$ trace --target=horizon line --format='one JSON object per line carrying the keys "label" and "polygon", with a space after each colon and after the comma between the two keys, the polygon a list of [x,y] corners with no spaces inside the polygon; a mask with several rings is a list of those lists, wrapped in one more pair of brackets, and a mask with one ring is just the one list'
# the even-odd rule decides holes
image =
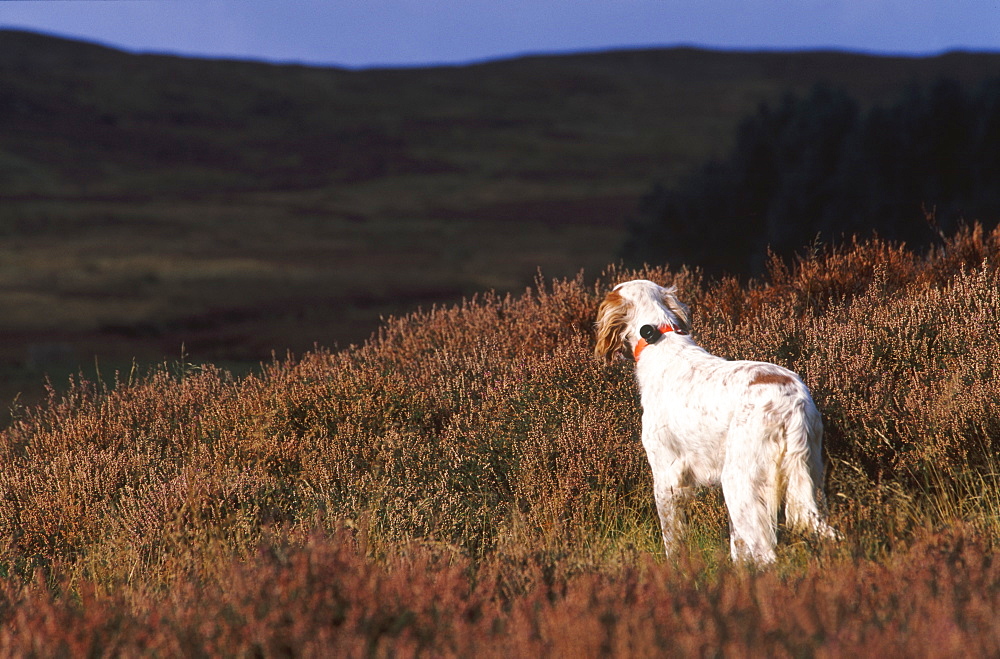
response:
{"label": "horizon line", "polygon": [[156,56],[198,60],[243,62],[279,66],[300,66],[310,68],[324,68],[354,71],[453,68],[470,67],[532,58],[565,57],[651,51],[690,50],[728,54],[788,54],[833,53],[883,58],[930,59],[956,53],[989,55],[1000,54],[1000,48],[978,48],[957,46],[925,51],[880,50],[829,45],[823,46],[725,46],[688,42],[635,44],[588,47],[577,49],[531,49],[487,56],[435,61],[355,64],[348,64],[325,61],[240,54],[219,54],[177,51],[168,49],[147,49],[124,46],[99,39],[22,26],[0,24],[0,32],[17,32],[89,45],[137,56]]}

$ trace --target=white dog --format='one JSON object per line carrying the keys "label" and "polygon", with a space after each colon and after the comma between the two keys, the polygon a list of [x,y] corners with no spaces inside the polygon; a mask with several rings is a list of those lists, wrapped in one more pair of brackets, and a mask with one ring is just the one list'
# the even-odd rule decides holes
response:
{"label": "white dog", "polygon": [[806,386],[795,373],[773,364],[747,361],[728,361],[707,352],[691,339],[689,309],[678,301],[673,290],[642,279],[619,284],[602,302],[598,315],[596,356],[609,360],[628,346],[633,354],[642,407],[642,441],[652,470],[655,500],[667,553],[673,548],[682,522],[677,499],[691,493],[695,486],[721,484],[730,519],[731,557],[765,563],[775,561],[777,513],[783,498],[787,524],[831,538],[837,534],[824,520],[822,441],[822,420]]}

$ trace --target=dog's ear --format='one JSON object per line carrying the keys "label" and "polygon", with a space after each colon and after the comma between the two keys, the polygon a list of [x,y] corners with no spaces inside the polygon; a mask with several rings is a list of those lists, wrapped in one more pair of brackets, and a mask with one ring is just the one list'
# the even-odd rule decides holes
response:
{"label": "dog's ear", "polygon": [[597,342],[595,348],[595,356],[599,359],[611,364],[615,355],[624,348],[624,336],[627,326],[627,303],[617,291],[612,291],[606,297],[600,306],[597,316],[596,328]]}
{"label": "dog's ear", "polygon": [[664,288],[661,287],[662,300],[667,307],[677,318],[680,324],[680,329],[687,333],[691,333],[691,318],[688,306],[680,302],[675,295],[676,291],[676,287]]}

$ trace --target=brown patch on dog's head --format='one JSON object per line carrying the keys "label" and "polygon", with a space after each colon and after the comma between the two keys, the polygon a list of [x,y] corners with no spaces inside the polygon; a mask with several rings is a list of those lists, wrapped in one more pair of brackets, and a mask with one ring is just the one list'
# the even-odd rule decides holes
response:
{"label": "brown patch on dog's head", "polygon": [[669,288],[661,288],[663,302],[676,318],[679,325],[676,329],[680,329],[684,333],[691,333],[691,316],[688,306],[680,302],[675,294],[676,290],[673,286]]}
{"label": "brown patch on dog's head", "polygon": [[595,348],[595,356],[599,359],[611,363],[615,355],[624,348],[624,337],[627,326],[627,320],[628,304],[617,291],[611,291],[605,298],[598,311],[596,325],[597,342]]}

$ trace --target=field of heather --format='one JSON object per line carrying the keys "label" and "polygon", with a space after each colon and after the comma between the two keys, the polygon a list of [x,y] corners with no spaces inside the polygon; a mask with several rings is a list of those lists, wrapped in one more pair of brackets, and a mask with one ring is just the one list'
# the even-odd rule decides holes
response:
{"label": "field of heather", "polygon": [[[776,261],[759,281],[709,280],[685,268],[605,272],[594,279],[543,280],[520,296],[479,295],[459,305],[391,319],[363,346],[278,359],[257,373],[238,378],[210,365],[171,363],[74,382],[39,406],[20,409],[0,438],[0,649],[3,655],[474,656],[997,656],[1000,648],[1000,565],[992,558],[1000,537],[997,449],[1000,445],[1000,234],[973,227],[952,236],[925,255],[877,241],[819,250],[789,267]],[[663,558],[645,458],[638,440],[639,416],[630,363],[605,366],[592,358],[592,324],[598,303],[609,285],[636,275],[675,285],[693,310],[696,340],[723,357],[774,361],[802,374],[824,416],[831,520],[844,534],[842,542],[821,542],[782,530],[777,564],[762,571],[728,562],[725,510],[718,494],[709,490],[691,502],[684,548],[676,558]]]}

